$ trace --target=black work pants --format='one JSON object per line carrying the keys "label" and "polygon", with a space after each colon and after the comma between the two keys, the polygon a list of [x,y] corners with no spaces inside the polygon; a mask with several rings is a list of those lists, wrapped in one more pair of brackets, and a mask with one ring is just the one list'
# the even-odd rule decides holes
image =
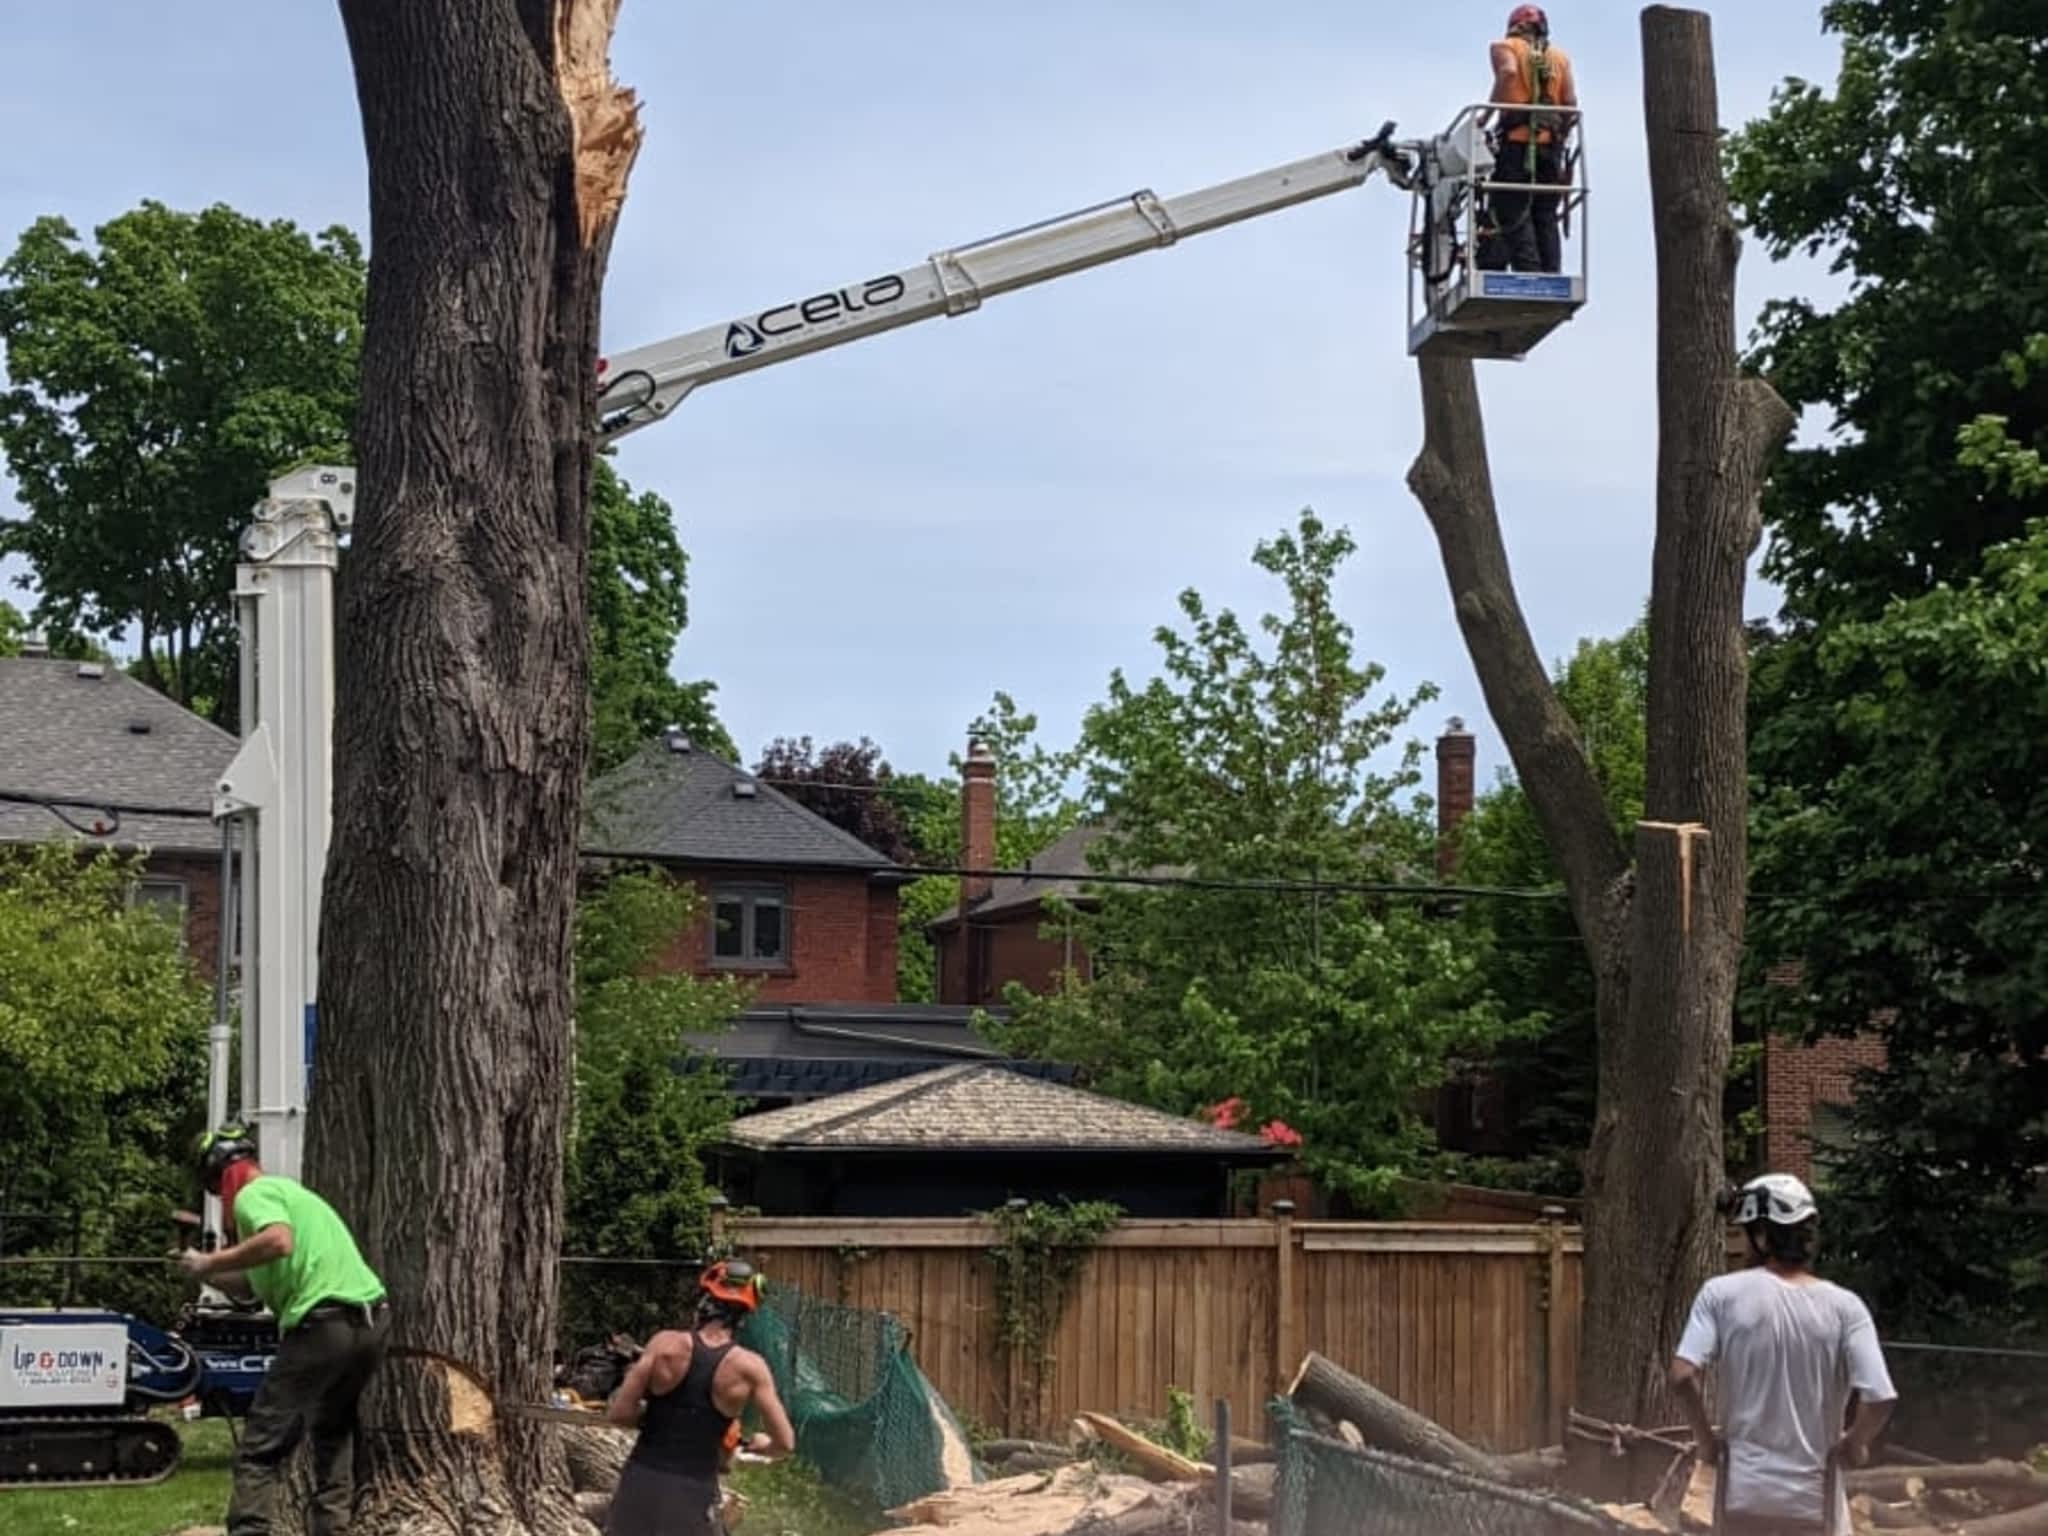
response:
{"label": "black work pants", "polygon": [[280,1348],[253,1401],[236,1454],[226,1536],[270,1536],[291,1455],[302,1439],[310,1441],[314,1489],[310,1536],[343,1536],[348,1527],[353,1499],[358,1401],[384,1358],[389,1313],[382,1303],[370,1310],[352,1309],[308,1318],[281,1338]]}
{"label": "black work pants", "polygon": [[[1561,271],[1562,257],[1559,222],[1562,197],[1560,193],[1495,190],[1489,194],[1489,205],[1508,267],[1513,271],[1555,273]],[[1532,174],[1527,143],[1503,142],[1498,150],[1492,180],[1561,187],[1566,184],[1564,161],[1557,143],[1538,144]]]}

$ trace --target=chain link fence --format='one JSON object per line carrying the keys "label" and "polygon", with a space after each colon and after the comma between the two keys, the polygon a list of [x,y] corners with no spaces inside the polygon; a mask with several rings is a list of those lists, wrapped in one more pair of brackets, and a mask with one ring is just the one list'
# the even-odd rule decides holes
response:
{"label": "chain link fence", "polygon": [[1269,1536],[1607,1536],[1627,1528],[1588,1504],[1559,1496],[1507,1487],[1374,1449],[1357,1447],[1316,1434],[1287,1399],[1279,1398],[1268,1409],[1278,1469]]}

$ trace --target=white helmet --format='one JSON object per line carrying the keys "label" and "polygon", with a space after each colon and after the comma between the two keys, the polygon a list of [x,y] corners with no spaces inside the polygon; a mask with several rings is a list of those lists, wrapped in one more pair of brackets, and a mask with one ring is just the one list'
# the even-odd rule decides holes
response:
{"label": "white helmet", "polygon": [[1802,1181],[1788,1174],[1765,1174],[1745,1184],[1740,1191],[1735,1218],[1737,1224],[1746,1227],[1761,1221],[1782,1225],[1798,1225],[1817,1217],[1817,1207],[1810,1191]]}

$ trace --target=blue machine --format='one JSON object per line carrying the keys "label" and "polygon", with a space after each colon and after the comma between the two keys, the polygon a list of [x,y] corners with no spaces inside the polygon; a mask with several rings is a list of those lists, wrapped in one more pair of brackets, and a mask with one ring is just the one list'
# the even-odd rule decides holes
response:
{"label": "blue machine", "polygon": [[94,1308],[0,1309],[0,1487],[93,1485],[159,1482],[176,1470],[183,1446],[173,1425],[150,1415],[152,1410],[195,1400],[203,1416],[244,1415],[278,1347],[273,1318],[261,1311],[188,1307],[176,1329],[166,1330],[124,1314]]}

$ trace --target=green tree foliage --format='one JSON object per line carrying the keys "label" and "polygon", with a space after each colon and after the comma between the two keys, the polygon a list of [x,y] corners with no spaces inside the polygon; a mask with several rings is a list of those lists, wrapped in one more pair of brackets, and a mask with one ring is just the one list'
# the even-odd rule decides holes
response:
{"label": "green tree foliage", "polygon": [[1791,452],[1775,471],[1763,510],[1772,538],[1764,572],[1784,584],[1790,615],[1813,621],[1837,612],[1873,617],[1893,595],[1973,573],[1981,550],[2018,535],[2027,513],[2026,495],[1957,461],[1957,434],[1983,416],[2000,418],[2022,450],[2048,444],[2048,375],[2016,374],[2006,360],[2019,340],[2048,332],[2048,242],[2042,239],[2041,167],[2048,162],[2048,72],[2040,61],[2041,6],[2033,0],[1830,0],[1823,23],[1842,38],[1841,70],[1833,90],[1789,80],[1767,114],[1733,139],[1730,189],[1746,222],[1774,256],[1825,252],[1854,279],[1849,296],[1829,310],[1803,299],[1772,303],[1762,316],[1760,362],[1790,405],[1824,409],[1832,428],[1823,439]]}
{"label": "green tree foliage", "polygon": [[[741,983],[662,972],[654,964],[692,920],[698,903],[692,892],[653,870],[631,869],[614,874],[581,902],[576,926],[577,1016],[575,1101],[566,1175],[566,1245],[573,1254],[633,1258],[687,1259],[701,1252],[708,1238],[708,1197],[701,1154],[730,1121],[735,1105],[726,1080],[714,1062],[685,1052],[680,1036],[721,1030],[744,1007],[750,991]],[[619,1271],[572,1269],[565,1296],[565,1334],[579,1343],[673,1323],[680,1303],[671,1286],[635,1290]]]}
{"label": "green tree foliage", "polygon": [[[1566,903],[1501,900],[1474,903],[1470,918],[1493,936],[1479,977],[1482,989],[1528,1020],[1531,1032],[1504,1039],[1489,1057],[1471,1064],[1502,1079],[1511,1128],[1505,1168],[1452,1159],[1445,1170],[1466,1178],[1559,1194],[1578,1194],[1581,1181],[1580,1159],[1591,1138],[1596,1081],[1594,976]],[[1648,661],[1647,620],[1613,639],[1582,640],[1573,655],[1553,670],[1557,695],[1577,727],[1618,829],[1632,829],[1643,810]],[[1457,880],[1462,884],[1528,889],[1561,886],[1562,878],[1523,789],[1507,777],[1478,799],[1457,840]]]}
{"label": "green tree foliage", "polygon": [[234,708],[232,591],[237,537],[271,477],[300,458],[346,452],[355,400],[365,266],[358,240],[340,227],[309,236],[286,221],[259,222],[218,204],[194,215],[147,202],[96,229],[96,249],[87,248],[69,222],[46,216],[30,226],[0,271],[0,341],[6,349],[9,388],[0,397],[0,442],[26,516],[0,526],[0,552],[22,554],[34,568],[38,621],[57,629],[134,639],[143,677],[184,702],[203,701],[224,721]]}
{"label": "green tree foliage", "polygon": [[0,600],[0,658],[20,655],[22,637],[28,632],[26,622],[19,611],[4,600]]}
{"label": "green tree foliage", "polygon": [[[1182,886],[1104,888],[1098,909],[1077,918],[1099,976],[1038,1000],[1013,989],[1014,1022],[997,1031],[1013,1048],[1082,1065],[1102,1090],[1184,1114],[1238,1096],[1252,1124],[1281,1119],[1302,1135],[1305,1162],[1363,1203],[1377,1199],[1425,1141],[1412,1107],[1454,1049],[1473,1047],[1500,1032],[1493,1005],[1474,1001],[1480,960],[1467,932],[1404,901],[1334,890],[1312,895]],[[1305,511],[1295,528],[1257,546],[1254,562],[1283,588],[1286,604],[1251,627],[1190,591],[1180,600],[1186,630],[1160,629],[1164,673],[1139,687],[1113,673],[1106,701],[1088,712],[1079,749],[1089,791],[1108,828],[1093,854],[1105,872],[1181,870],[1202,880],[1363,882],[1426,881],[1433,866],[1433,827],[1410,793],[1419,784],[1420,743],[1395,744],[1415,708],[1435,691],[1381,695],[1382,668],[1353,659],[1351,629],[1337,617],[1330,591],[1353,540]]]}
{"label": "green tree foliage", "polygon": [[[1900,1322],[2006,1318],[2029,1301],[2027,1223],[2013,1215],[2014,1189],[2039,1163],[2039,1066],[2007,1069],[1999,1050],[2030,1037],[2038,1057],[2040,1015],[2016,1001],[2048,964],[2048,942],[2027,911],[2031,850],[2040,847],[2041,632],[2024,604],[2037,565],[2048,411],[2048,241],[2042,240],[2040,166],[2048,162],[2048,73],[2040,66],[2041,7],[2026,0],[1832,0],[1822,14],[1843,45],[1833,90],[1795,81],[1732,143],[1732,185],[1749,224],[1773,253],[1826,252],[1853,283],[1839,305],[1775,304],[1763,316],[1760,357],[1788,402],[1824,412],[1826,431],[1779,466],[1763,507],[1772,542],[1764,569],[1786,587],[1781,626],[1757,647],[1751,692],[1753,809],[1750,967],[1800,959],[1806,980],[1796,993],[1752,985],[1750,1007],[1805,1031],[1879,1028],[1891,1069],[1860,1098],[1845,1164],[1834,1170],[1832,1244],[1869,1264],[1859,1278]],[[1883,1262],[1910,1247],[1913,1266]]]}
{"label": "green tree foliage", "polygon": [[1756,927],[1773,952],[1803,957],[1803,985],[1757,989],[1776,1020],[1814,1033],[1854,1031],[1880,1016],[1892,1067],[1864,1085],[1851,1114],[1852,1133],[1830,1192],[1836,1230],[1884,1316],[1928,1325],[1970,1317],[1992,1324],[2039,1317],[2048,1297],[2048,1226],[2039,1197],[2048,1155],[2048,901],[2039,854],[2048,836],[2048,521],[2035,521],[2025,538],[1988,552],[1983,576],[1892,604],[1879,618],[1832,626],[1817,650],[1824,702],[1765,724],[1772,733],[1825,734],[1825,742],[1770,746],[1843,764],[1823,789],[1759,783]]}
{"label": "green tree foliage", "polygon": [[638,747],[674,724],[704,749],[731,762],[738,752],[716,715],[711,699],[716,685],[708,681],[680,682],[670,674],[678,642],[688,622],[687,559],[677,536],[673,509],[653,492],[636,493],[605,458],[598,459],[593,486],[589,589],[593,709],[593,772],[603,772],[629,758]]}
{"label": "green tree foliage", "polygon": [[[85,854],[67,842],[0,849],[0,1209],[82,1210],[88,1247],[101,1247],[122,1205],[154,1200],[160,1223],[172,1200],[190,1200],[185,1155],[201,1104],[210,996],[184,951],[179,927],[154,906],[130,903],[130,891],[142,872],[139,858],[102,851]],[[155,1228],[158,1241],[168,1240],[168,1224]]]}
{"label": "green tree foliage", "polygon": [[[357,389],[365,267],[357,237],[337,226],[310,237],[287,222],[262,223],[223,206],[185,214],[151,201],[97,228],[91,250],[62,218],[38,219],[0,270],[0,332],[11,386],[0,398],[0,443],[27,515],[0,525],[0,551],[27,559],[40,597],[33,618],[50,631],[53,655],[81,651],[80,635],[104,635],[135,649],[132,674],[192,708],[230,726],[238,703],[232,593],[239,538],[269,481],[293,463],[318,458],[347,462]],[[669,505],[653,493],[638,493],[602,459],[593,482],[590,575],[594,765],[601,773],[672,723],[726,758],[737,754],[712,708],[713,685],[670,676],[678,638],[687,624],[686,563]]]}

